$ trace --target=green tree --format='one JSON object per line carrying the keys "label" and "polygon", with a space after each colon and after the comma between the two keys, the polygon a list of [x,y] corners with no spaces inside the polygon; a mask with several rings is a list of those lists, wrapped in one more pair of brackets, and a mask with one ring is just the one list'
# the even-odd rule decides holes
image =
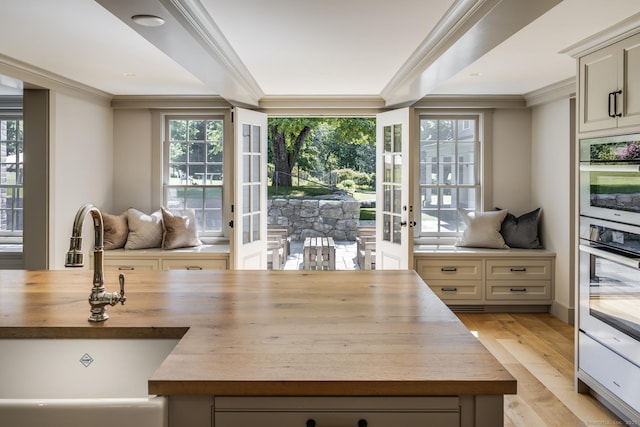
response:
{"label": "green tree", "polygon": [[[274,165],[274,173],[273,182],[283,186],[291,186],[291,173],[295,165],[299,164],[303,170],[310,171],[320,169],[327,171],[335,168],[350,167],[367,172],[373,172],[375,168],[375,153],[371,157],[372,149],[375,145],[375,118],[269,118],[269,142],[271,149],[271,159]],[[365,160],[361,160],[362,153],[368,156]],[[368,149],[361,150],[364,146]]]}
{"label": "green tree", "polygon": [[269,133],[269,142],[271,149],[271,154],[274,167],[274,175],[272,181],[274,185],[285,186],[291,186],[291,173],[298,160],[301,150],[309,137],[312,130],[316,128],[319,122],[318,119],[310,118],[271,118],[268,125]]}

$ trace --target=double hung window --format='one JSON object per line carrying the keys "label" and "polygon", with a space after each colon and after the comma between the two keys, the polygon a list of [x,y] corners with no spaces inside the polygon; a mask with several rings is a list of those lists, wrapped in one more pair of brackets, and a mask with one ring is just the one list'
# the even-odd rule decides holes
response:
{"label": "double hung window", "polygon": [[480,205],[481,192],[479,175],[481,154],[479,133],[479,116],[471,115],[467,116],[420,116],[419,195],[420,199],[419,236],[426,238],[444,238],[458,236],[463,228],[457,209],[474,210]]}
{"label": "double hung window", "polygon": [[23,179],[23,164],[24,160],[23,151],[23,121],[21,116],[0,116],[0,241],[7,243],[21,243],[23,227],[23,202],[24,198]]}
{"label": "double hung window", "polygon": [[165,116],[165,125],[166,145],[163,165],[164,205],[171,211],[179,214],[188,209],[193,209],[196,215],[198,232],[201,237],[214,237],[223,235],[224,152],[224,116],[193,116]]}

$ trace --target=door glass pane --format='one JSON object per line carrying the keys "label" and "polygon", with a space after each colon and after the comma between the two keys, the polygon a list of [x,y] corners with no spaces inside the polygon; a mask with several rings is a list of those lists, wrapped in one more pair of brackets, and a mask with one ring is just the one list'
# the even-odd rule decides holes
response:
{"label": "door glass pane", "polygon": [[251,174],[252,182],[259,182],[260,180],[260,170],[261,164],[260,159],[260,155],[253,155],[252,158],[253,161],[252,166],[252,170]]}
{"label": "door glass pane", "polygon": [[248,243],[252,240],[250,240],[250,235],[251,217],[248,215],[242,217],[243,225],[242,231],[243,229],[242,237],[243,243]]}
{"label": "door glass pane", "polygon": [[384,152],[391,152],[392,150],[392,130],[391,126],[384,126],[383,130],[384,146]]}
{"label": "door glass pane", "polygon": [[243,146],[242,145],[242,150],[245,154],[251,151],[250,129],[250,125],[247,124],[243,124],[242,129],[243,135],[242,140]]}
{"label": "door glass pane", "polygon": [[251,155],[247,154],[245,154],[242,159],[243,163],[243,183],[250,183],[251,181]]}
{"label": "door glass pane", "polygon": [[393,213],[399,215],[401,214],[401,199],[402,191],[400,186],[394,186],[393,189]]}
{"label": "door glass pane", "polygon": [[260,153],[261,137],[260,127],[258,126],[253,126],[252,142],[253,142],[252,152],[255,153],[259,154]]}
{"label": "door glass pane", "polygon": [[392,198],[391,190],[391,186],[387,184],[383,185],[383,211],[388,212],[392,211],[391,210],[391,196]]}
{"label": "door glass pane", "polygon": [[390,241],[391,239],[391,216],[388,214],[383,214],[383,240],[386,241]]}
{"label": "door glass pane", "polygon": [[398,153],[402,151],[402,125],[398,124],[394,126],[393,148],[394,152]]}
{"label": "door glass pane", "polygon": [[395,154],[393,157],[393,182],[396,183],[400,184],[401,183],[402,175],[402,155],[400,154]]}
{"label": "door glass pane", "polygon": [[251,204],[250,206],[251,198],[251,189],[250,185],[243,185],[242,189],[243,205],[243,209],[241,213],[246,214],[251,212]]}
{"label": "door glass pane", "polygon": [[258,213],[254,213],[252,216],[253,220],[253,237],[252,241],[256,241],[260,240],[260,230],[261,232],[260,225],[261,215],[258,211]]}
{"label": "door glass pane", "polygon": [[254,212],[259,212],[261,209],[260,184],[254,184],[253,187],[253,196],[252,209],[250,209]]}
{"label": "door glass pane", "polygon": [[393,243],[401,244],[399,243],[401,243],[401,224],[400,226],[401,219],[399,216],[395,216],[393,220]]}
{"label": "door glass pane", "polygon": [[383,156],[384,174],[383,178],[383,182],[392,182],[393,170],[392,155],[390,154],[384,154]]}

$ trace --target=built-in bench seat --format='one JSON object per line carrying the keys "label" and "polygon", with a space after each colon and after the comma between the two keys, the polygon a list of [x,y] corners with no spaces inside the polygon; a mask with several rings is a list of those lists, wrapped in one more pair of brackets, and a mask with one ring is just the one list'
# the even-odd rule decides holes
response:
{"label": "built-in bench seat", "polygon": [[414,268],[436,294],[453,309],[463,311],[515,310],[520,311],[548,311],[554,299],[555,267],[555,253],[545,249],[495,249],[471,248],[442,245],[415,245],[414,250]]}
{"label": "built-in bench seat", "polygon": [[[104,270],[171,270],[180,269],[193,270],[216,269],[230,269],[230,244],[215,244],[213,245],[203,245],[192,247],[166,250],[158,248],[127,250],[123,249],[104,250]],[[91,258],[94,253],[90,252]]]}

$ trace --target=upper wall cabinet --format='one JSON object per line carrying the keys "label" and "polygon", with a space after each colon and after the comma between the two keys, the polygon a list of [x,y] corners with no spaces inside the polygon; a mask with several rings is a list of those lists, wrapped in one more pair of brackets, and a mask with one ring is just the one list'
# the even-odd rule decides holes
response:
{"label": "upper wall cabinet", "polygon": [[579,58],[579,132],[586,132],[640,125],[640,34],[637,34]]}

